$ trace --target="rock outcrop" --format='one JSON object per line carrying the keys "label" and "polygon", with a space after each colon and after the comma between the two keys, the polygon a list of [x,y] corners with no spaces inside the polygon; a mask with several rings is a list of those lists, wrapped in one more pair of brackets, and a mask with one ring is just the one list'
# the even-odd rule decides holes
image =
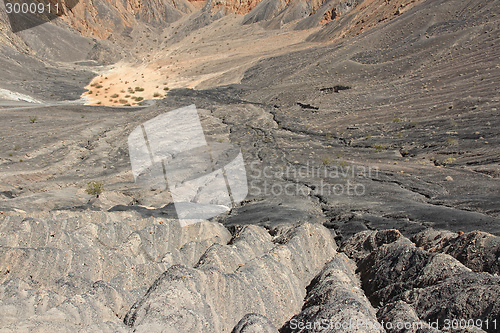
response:
{"label": "rock outcrop", "polygon": [[126,324],[139,330],[161,331],[163,323],[167,322],[173,331],[186,332],[230,332],[244,316],[250,313],[257,313],[267,317],[275,326],[279,326],[295,312],[300,309],[304,295],[305,287],[314,275],[336,252],[336,246],[330,231],[320,225],[304,224],[300,226],[280,229],[273,240],[261,227],[248,226],[238,233],[229,245],[215,245],[204,254],[194,269],[183,266],[172,266],[156,280],[145,296],[132,307],[125,319]]}
{"label": "rock outcrop", "polygon": [[[500,278],[487,273],[475,273],[451,256],[444,254],[428,252],[415,246],[411,241],[403,237],[395,241],[380,245],[358,263],[358,268],[364,289],[372,304],[380,307],[379,316],[387,319],[387,315],[401,307],[406,316],[415,317],[403,303],[410,304],[420,320],[427,323],[434,323],[441,329],[454,320],[459,321],[473,321],[478,320],[482,323],[494,322],[500,315]],[[488,332],[495,332],[497,328],[485,324],[480,327],[464,327],[472,329],[480,328]]]}
{"label": "rock outcrop", "polygon": [[[438,332],[452,321],[466,320],[466,326],[449,332],[496,332],[495,321],[500,314],[500,278],[489,273],[473,272],[448,254],[427,251],[418,247],[396,230],[362,232],[351,237],[340,249],[345,253],[338,253],[333,233],[321,225],[305,223],[294,226],[279,226],[271,230],[253,225],[232,227],[232,235],[219,223],[203,223],[181,228],[176,222],[158,218],[145,219],[136,213],[125,212],[105,213],[81,213],[61,212],[23,216],[11,213],[3,218],[0,231],[0,284],[1,331],[35,331],[172,332],[278,332],[337,332]],[[419,242],[435,233],[417,234]]]}
{"label": "rock outcrop", "polygon": [[229,231],[217,224],[199,224],[182,229],[178,223],[161,219],[144,219],[134,213],[96,213],[78,214],[67,212],[57,212],[30,217],[8,216],[3,218],[0,225],[0,263],[0,288],[2,316],[0,325],[6,330],[28,330],[59,331],[83,328],[91,330],[92,325],[122,325],[121,321],[138,296],[145,292],[158,276],[175,262],[192,266],[206,249],[216,242],[226,244],[230,239]]}
{"label": "rock outcrop", "polygon": [[327,263],[320,273],[315,277],[307,288],[307,293],[302,311],[290,319],[283,328],[281,332],[331,332],[344,331],[353,332],[358,331],[375,332],[386,332],[377,321],[376,312],[363,292],[359,278],[355,273],[356,269],[355,263],[344,254],[340,253],[334,256],[331,261]]}
{"label": "rock outcrop", "polygon": [[427,229],[416,235],[411,239],[416,245],[430,252],[447,253],[475,272],[485,272],[498,275],[500,272],[500,237],[492,235],[488,233],[477,231],[466,233],[461,232],[455,233],[442,230]]}
{"label": "rock outcrop", "polygon": [[[11,33],[4,11],[0,11],[0,133],[0,332],[310,332],[343,330],[350,332],[498,332],[500,312],[499,243],[500,228],[498,83],[500,79],[498,41],[500,5],[498,1],[439,0],[289,1],[213,1],[202,3],[163,0],[116,2],[100,0],[80,2],[67,16],[29,31]],[[126,140],[132,129],[162,113],[195,103],[208,142],[230,142],[242,148],[251,192],[238,206],[210,221],[180,228],[169,191],[139,189],[133,180]],[[105,84],[98,93],[109,100],[106,90],[115,89],[117,94],[136,94],[152,72],[158,77],[147,93],[162,95],[135,108],[80,105],[79,96],[98,71]],[[99,198],[84,189],[92,182],[103,182]],[[125,58],[127,65],[100,66]]]}

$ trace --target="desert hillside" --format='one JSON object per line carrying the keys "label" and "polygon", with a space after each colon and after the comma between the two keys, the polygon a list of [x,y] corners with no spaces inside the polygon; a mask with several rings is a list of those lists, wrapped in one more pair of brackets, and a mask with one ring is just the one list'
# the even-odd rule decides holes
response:
{"label": "desert hillside", "polygon": [[[59,17],[28,15],[13,18],[7,14],[7,1],[0,8],[0,332],[407,332],[500,332],[500,64],[500,4],[496,1],[412,0],[82,0],[62,3],[67,10]],[[151,156],[156,141],[147,139],[150,128],[170,125],[159,121],[171,111],[195,106],[200,125],[174,128],[165,138],[179,145],[184,134],[199,130],[211,154],[209,165],[198,167],[206,152],[162,157],[163,176],[172,161],[188,167],[176,169],[185,182],[145,185],[135,181],[133,134],[140,132]],[[246,198],[236,201],[230,169],[223,170],[227,194],[208,185],[196,195],[224,213],[184,226],[174,192],[194,174],[212,174],[228,165],[213,157],[235,158],[224,146],[242,153]],[[227,195],[229,205],[219,204]]]}

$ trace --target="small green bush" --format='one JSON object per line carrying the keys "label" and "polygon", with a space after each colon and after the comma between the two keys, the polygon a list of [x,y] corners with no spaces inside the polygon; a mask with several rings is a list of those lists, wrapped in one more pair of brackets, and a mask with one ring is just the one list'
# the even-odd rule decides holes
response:
{"label": "small green bush", "polygon": [[86,193],[90,195],[94,195],[97,197],[102,193],[103,189],[103,184],[100,182],[88,182],[87,185]]}
{"label": "small green bush", "polygon": [[31,123],[35,123],[38,119],[37,116],[30,116],[29,119]]}
{"label": "small green bush", "polygon": [[375,145],[374,147],[376,150],[376,151],[380,152],[387,149],[388,148],[384,145],[378,144],[379,145]]}
{"label": "small green bush", "polygon": [[135,91],[141,92],[144,91],[144,88],[140,87],[135,87]]}
{"label": "small green bush", "polygon": [[161,97],[161,94],[157,92],[156,91],[153,95],[153,97],[157,98],[155,97]]}
{"label": "small green bush", "polygon": [[113,98],[118,98],[119,96],[119,94],[114,94],[109,97]]}
{"label": "small green bush", "polygon": [[451,164],[455,162],[456,160],[456,158],[450,157],[446,159],[443,162],[443,164]]}

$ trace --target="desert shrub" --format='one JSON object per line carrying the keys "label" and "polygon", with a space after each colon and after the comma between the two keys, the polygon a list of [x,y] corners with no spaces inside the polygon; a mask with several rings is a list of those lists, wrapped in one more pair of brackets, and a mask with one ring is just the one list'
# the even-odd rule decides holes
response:
{"label": "desert shrub", "polygon": [[31,123],[35,123],[38,119],[37,116],[30,116],[29,119]]}
{"label": "desert shrub", "polygon": [[103,189],[103,183],[99,182],[88,182],[87,184],[86,193],[90,195],[94,195],[97,197],[102,193]]}
{"label": "desert shrub", "polygon": [[135,87],[135,91],[141,92],[144,91],[144,88],[140,87]]}
{"label": "desert shrub", "polygon": [[338,166],[342,168],[348,168],[350,166],[348,162],[344,161],[337,161],[337,166]]}
{"label": "desert shrub", "polygon": [[128,101],[124,99],[120,99],[119,102],[122,104],[126,104]]}
{"label": "desert shrub", "polygon": [[157,92],[156,91],[153,95],[153,97],[161,97],[161,94]]}
{"label": "desert shrub", "polygon": [[451,164],[455,162],[456,160],[456,158],[450,157],[446,159],[443,162],[443,164]]}
{"label": "desert shrub", "polygon": [[333,161],[328,157],[324,157],[322,160],[322,164],[325,166],[329,166]]}
{"label": "desert shrub", "polygon": [[119,96],[119,94],[114,94],[109,97],[113,98],[118,98]]}
{"label": "desert shrub", "polygon": [[164,87],[163,89],[166,91],[170,90],[169,89],[169,87]]}

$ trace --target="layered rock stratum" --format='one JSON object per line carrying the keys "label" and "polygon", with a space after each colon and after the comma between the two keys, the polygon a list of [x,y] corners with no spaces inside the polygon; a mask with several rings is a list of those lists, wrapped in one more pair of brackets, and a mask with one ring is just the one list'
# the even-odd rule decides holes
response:
{"label": "layered rock stratum", "polygon": [[[142,0],[134,1],[83,0],[63,17],[22,32],[13,33],[3,6],[0,10],[0,275],[0,332],[498,332],[500,328],[500,188],[499,111],[499,3],[494,1],[435,0],[217,1]],[[205,222],[180,227],[170,192],[140,188],[132,175],[127,137],[137,127],[160,114],[195,103],[207,142],[230,143],[242,148],[250,190],[246,199],[228,212]],[[99,196],[88,192],[90,182],[103,185]]]}

